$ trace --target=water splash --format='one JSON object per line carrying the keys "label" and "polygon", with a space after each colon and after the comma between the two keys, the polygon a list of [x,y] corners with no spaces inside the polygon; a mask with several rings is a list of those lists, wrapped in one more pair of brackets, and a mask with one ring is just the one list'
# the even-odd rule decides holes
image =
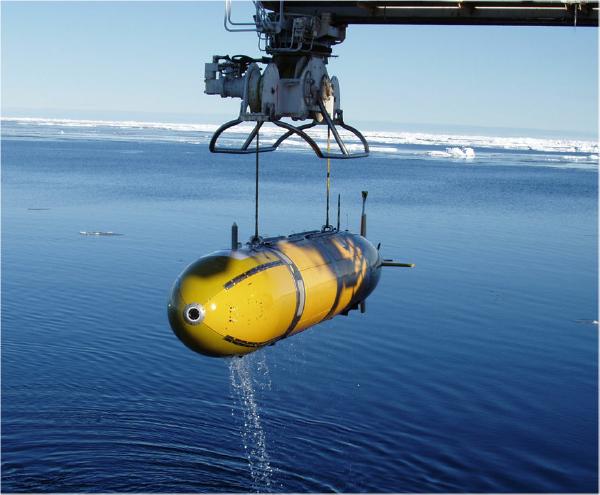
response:
{"label": "water splash", "polygon": [[231,390],[235,406],[231,412],[235,416],[236,411],[240,414],[240,431],[243,445],[252,478],[252,488],[258,492],[267,492],[271,490],[273,472],[267,450],[266,436],[262,424],[256,397],[255,385],[264,390],[270,390],[271,384],[268,366],[264,354],[260,352],[252,355],[233,359],[229,363]]}

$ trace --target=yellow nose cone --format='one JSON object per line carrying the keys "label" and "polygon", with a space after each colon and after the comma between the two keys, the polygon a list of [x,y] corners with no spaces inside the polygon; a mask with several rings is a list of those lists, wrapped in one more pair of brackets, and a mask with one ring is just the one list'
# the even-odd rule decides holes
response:
{"label": "yellow nose cone", "polygon": [[174,284],[168,306],[169,321],[174,332],[183,343],[194,351],[211,356],[220,357],[246,354],[277,339],[285,332],[293,318],[296,296],[293,279],[287,267],[272,253],[266,252],[220,251],[204,257],[187,267]]}
{"label": "yellow nose cone", "polygon": [[219,252],[203,257],[186,268],[176,281],[171,291],[168,307],[168,316],[171,327],[176,336],[189,348],[199,353],[211,356],[220,357],[240,354],[240,350],[236,346],[225,340],[224,336],[210,326],[211,317],[218,309],[214,301],[215,297],[222,291],[225,284],[247,264],[247,260],[237,260],[231,256],[229,252]]}

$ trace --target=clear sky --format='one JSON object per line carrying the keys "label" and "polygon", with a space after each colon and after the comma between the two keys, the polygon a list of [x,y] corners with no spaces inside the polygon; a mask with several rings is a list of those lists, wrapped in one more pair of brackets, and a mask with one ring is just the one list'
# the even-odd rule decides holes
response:
{"label": "clear sky", "polygon": [[[255,33],[227,33],[223,27],[224,2],[2,2],[2,116],[18,116],[209,121],[236,117],[240,101],[202,94],[204,65],[215,54],[238,54],[259,55]],[[343,111],[348,122],[395,122],[413,124],[434,124],[441,130],[455,126],[525,128],[563,131],[567,135],[596,135],[598,122],[598,30],[594,28],[418,26],[349,26],[346,41],[336,47],[328,71],[340,79]],[[234,19],[250,20],[250,2],[234,2]]]}

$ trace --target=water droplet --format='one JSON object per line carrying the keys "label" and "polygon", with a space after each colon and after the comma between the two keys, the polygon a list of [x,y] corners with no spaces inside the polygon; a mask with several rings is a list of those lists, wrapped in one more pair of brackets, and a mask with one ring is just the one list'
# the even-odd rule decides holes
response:
{"label": "water droplet", "polygon": [[241,413],[240,424],[240,433],[252,480],[252,488],[258,492],[267,492],[271,489],[273,472],[267,450],[266,436],[262,426],[255,391],[255,385],[264,390],[271,390],[271,383],[265,356],[260,352],[238,359],[232,359],[229,364],[232,395],[234,402],[237,406],[232,409],[232,415],[238,408]]}

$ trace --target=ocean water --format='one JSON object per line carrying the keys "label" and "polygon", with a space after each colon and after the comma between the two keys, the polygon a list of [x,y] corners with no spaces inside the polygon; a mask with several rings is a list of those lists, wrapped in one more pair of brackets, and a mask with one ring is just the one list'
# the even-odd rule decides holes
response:
{"label": "ocean water", "polygon": [[[368,190],[369,238],[389,257],[417,264],[414,269],[386,269],[363,314],[338,317],[242,359],[213,359],[194,354],[173,336],[165,313],[170,285],[186,265],[206,253],[228,246],[230,224],[238,222],[242,239],[253,233],[254,156],[210,155],[206,145],[210,129],[111,123],[3,120],[2,137],[2,492],[590,492],[598,490],[598,265],[598,144],[568,141],[370,133],[375,152],[367,159],[332,162],[333,195],[342,194],[341,227],[358,230],[361,190]],[[321,227],[324,221],[324,162],[295,146],[261,156],[261,233],[275,235]],[[79,231],[113,231],[120,236],[83,236]]]}

